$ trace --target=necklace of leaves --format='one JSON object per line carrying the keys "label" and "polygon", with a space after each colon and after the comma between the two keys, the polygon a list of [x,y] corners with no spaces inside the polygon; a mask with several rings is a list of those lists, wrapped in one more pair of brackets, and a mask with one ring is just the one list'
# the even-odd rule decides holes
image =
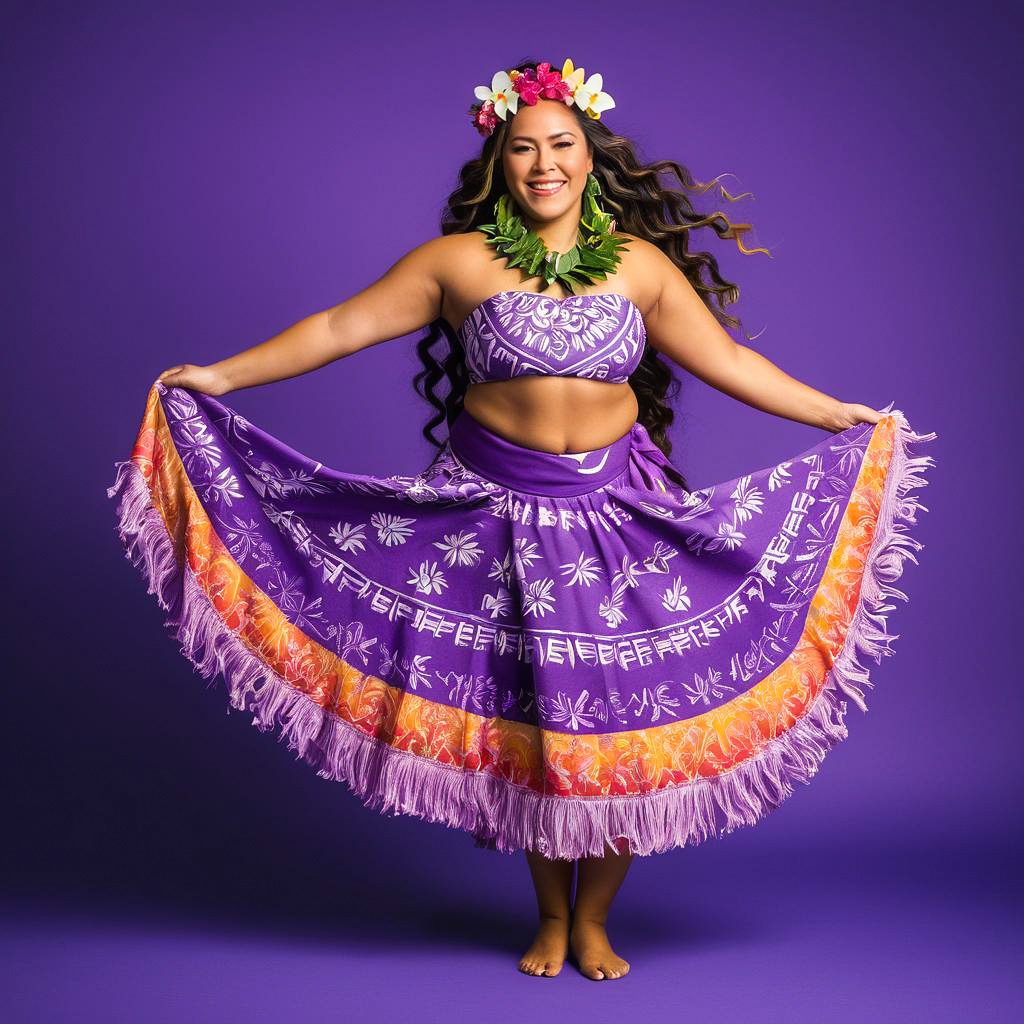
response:
{"label": "necklace of leaves", "polygon": [[609,273],[614,272],[620,261],[619,249],[627,245],[629,240],[614,237],[614,218],[598,205],[597,198],[601,191],[599,180],[591,173],[588,177],[582,196],[582,208],[576,244],[564,254],[550,250],[536,232],[526,227],[516,210],[511,195],[505,192],[492,209],[496,223],[479,225],[478,229],[488,236],[486,244],[495,246],[496,256],[506,257],[508,268],[521,266],[528,277],[542,275],[547,286],[557,282],[571,294],[580,286],[607,279]]}

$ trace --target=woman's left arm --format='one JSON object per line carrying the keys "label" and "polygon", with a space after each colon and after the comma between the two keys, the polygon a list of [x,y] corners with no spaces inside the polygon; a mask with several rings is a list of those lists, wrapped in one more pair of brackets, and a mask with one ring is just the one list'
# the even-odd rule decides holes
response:
{"label": "woman's left arm", "polygon": [[648,342],[661,353],[713,387],[757,409],[789,419],[837,432],[861,422],[877,423],[884,414],[865,405],[842,402],[791,377],[765,357],[732,339],[705,304],[682,271],[659,249],[652,244],[645,254],[651,262],[652,279],[661,283],[658,299],[645,318]]}

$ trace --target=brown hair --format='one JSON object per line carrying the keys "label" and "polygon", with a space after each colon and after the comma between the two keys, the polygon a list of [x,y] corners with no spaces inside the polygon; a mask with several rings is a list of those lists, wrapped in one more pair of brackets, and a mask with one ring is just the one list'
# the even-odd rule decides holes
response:
{"label": "brown hair", "polygon": [[[715,186],[716,182],[698,183],[684,166],[669,159],[641,165],[632,143],[575,106],[571,108],[593,153],[593,172],[601,185],[600,205],[614,215],[617,229],[654,243],[677,265],[721,324],[739,328],[740,320],[725,312],[725,306],[738,300],[739,287],[723,278],[711,252],[688,252],[690,230],[710,226],[721,239],[733,239],[744,254],[768,250],[744,248],[741,237],[752,225],[731,222],[722,211],[704,215],[695,210],[687,193],[702,194]],[[433,436],[433,428],[443,423],[450,424],[462,407],[468,381],[461,340],[443,317],[428,325],[426,334],[416,345],[423,367],[414,378],[414,387],[436,410],[422,431],[427,440],[438,447],[444,443]],[[480,155],[461,166],[458,186],[449,196],[441,218],[442,235],[475,230],[477,225],[491,222],[494,203],[507,190],[500,155],[511,122],[499,120],[495,129],[484,141]],[[628,379],[638,401],[638,420],[667,457],[672,452],[667,433],[675,414],[667,400],[677,394],[681,383],[654,347],[646,346],[641,362]],[[662,186],[658,176],[667,172],[675,175],[682,189]],[[449,384],[447,395],[441,400],[434,388],[445,378]],[[525,61],[515,66],[520,71],[536,66],[536,61]],[[723,199],[733,201],[746,196],[732,197],[719,185]],[[681,486],[687,487],[680,473]]]}

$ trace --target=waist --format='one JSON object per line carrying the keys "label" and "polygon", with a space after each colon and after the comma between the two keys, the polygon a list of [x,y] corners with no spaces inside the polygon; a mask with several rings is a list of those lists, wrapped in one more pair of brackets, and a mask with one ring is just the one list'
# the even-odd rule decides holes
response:
{"label": "waist", "polygon": [[581,495],[600,488],[626,471],[637,427],[636,422],[624,435],[607,445],[584,452],[555,453],[529,448],[498,435],[476,419],[463,408],[449,427],[449,448],[457,460],[477,474],[511,490],[538,495],[563,496]]}
{"label": "waist", "polygon": [[525,447],[558,451],[573,448],[577,451],[605,446],[629,430],[640,414],[637,398],[629,384],[535,374],[499,381],[469,383],[463,401],[464,410],[491,430]]}

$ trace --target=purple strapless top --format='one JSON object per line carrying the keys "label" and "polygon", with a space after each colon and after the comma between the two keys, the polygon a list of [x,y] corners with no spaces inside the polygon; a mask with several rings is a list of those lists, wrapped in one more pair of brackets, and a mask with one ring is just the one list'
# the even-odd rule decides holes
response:
{"label": "purple strapless top", "polygon": [[540,293],[508,290],[488,297],[469,314],[459,331],[471,382],[503,380],[525,375],[570,376],[624,382],[637,367],[643,354],[647,334],[640,309],[629,299],[616,293],[572,295],[557,299]]}

